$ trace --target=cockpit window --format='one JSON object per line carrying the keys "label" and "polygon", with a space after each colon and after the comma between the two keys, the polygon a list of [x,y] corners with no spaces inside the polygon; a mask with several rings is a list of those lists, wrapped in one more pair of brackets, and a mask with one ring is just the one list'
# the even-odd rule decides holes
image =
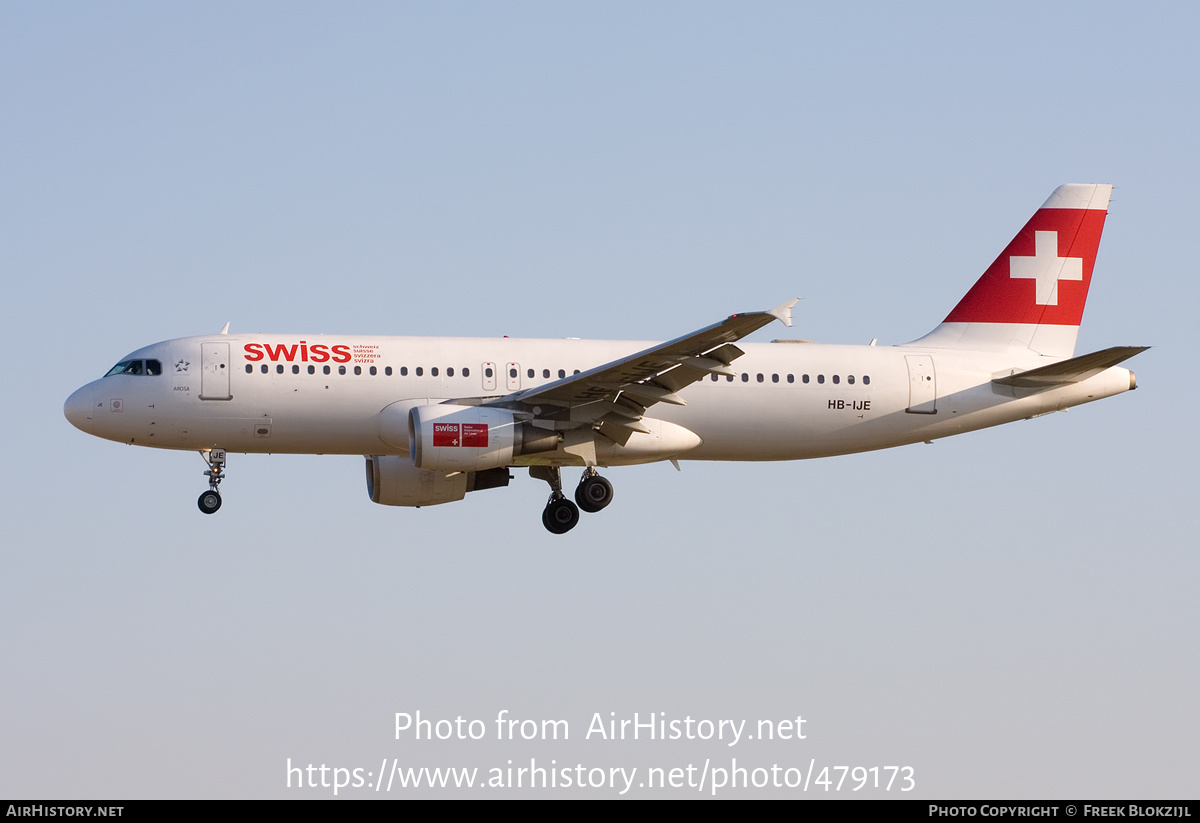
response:
{"label": "cockpit window", "polygon": [[153,360],[131,360],[119,362],[106,373],[105,377],[121,374],[140,375],[162,375],[162,366],[160,361],[151,359]]}

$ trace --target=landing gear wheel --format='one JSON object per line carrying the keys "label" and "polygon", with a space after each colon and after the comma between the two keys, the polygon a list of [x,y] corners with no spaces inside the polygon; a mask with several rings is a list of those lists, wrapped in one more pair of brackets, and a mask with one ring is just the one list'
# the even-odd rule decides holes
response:
{"label": "landing gear wheel", "polygon": [[565,498],[558,498],[549,502],[544,510],[542,518],[544,526],[553,534],[563,534],[573,528],[579,521],[579,510],[575,504]]}
{"label": "landing gear wheel", "polygon": [[197,502],[200,511],[206,514],[213,514],[221,507],[222,501],[220,494],[214,490],[209,490],[201,494]]}
{"label": "landing gear wheel", "polygon": [[197,502],[199,510],[205,514],[213,514],[221,507],[222,501],[218,488],[225,475],[223,471],[226,463],[226,453],[224,449],[213,448],[206,451],[201,449],[200,453],[209,468],[204,473],[209,481],[209,490],[200,495]]}
{"label": "landing gear wheel", "polygon": [[576,488],[574,496],[579,508],[586,512],[593,513],[601,510],[610,504],[613,498],[613,488],[611,483],[604,477],[596,475],[584,478]]}

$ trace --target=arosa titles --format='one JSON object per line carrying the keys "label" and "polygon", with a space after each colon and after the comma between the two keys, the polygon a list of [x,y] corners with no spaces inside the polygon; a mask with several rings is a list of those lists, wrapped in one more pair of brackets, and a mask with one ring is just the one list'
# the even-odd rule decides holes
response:
{"label": "arosa titles", "polygon": [[291,362],[325,362],[346,363],[351,361],[351,351],[348,345],[309,344],[304,339],[297,343],[287,344],[251,343],[244,344],[244,354],[247,361],[259,361],[264,359],[274,362],[282,361]]}

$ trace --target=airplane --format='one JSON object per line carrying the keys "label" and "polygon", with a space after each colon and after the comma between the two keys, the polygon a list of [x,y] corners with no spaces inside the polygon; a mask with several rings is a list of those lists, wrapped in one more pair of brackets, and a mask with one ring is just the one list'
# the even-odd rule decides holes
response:
{"label": "airplane", "polygon": [[[1073,356],[1112,188],[1101,184],[1067,184],[1056,189],[940,324],[924,337],[898,346],[823,345],[800,340],[742,343],[743,338],[777,320],[790,327],[794,299],[768,311],[741,313],[664,343],[628,341],[229,334],[229,323],[220,333],[169,340],[136,350],[66,399],[65,418],[85,433],[127,444],[201,452],[209,485],[197,502],[202,513],[218,511],[228,452],[365,455],[367,493],[376,504],[419,508],[462,500],[470,492],[508,486],[513,467],[525,467],[552,490],[541,517],[546,530],[560,535],[613,502],[613,486],[597,469],[662,461],[779,461],[855,453],[932,440],[1054,412],[1137,388],[1135,375],[1119,365],[1148,347],[1124,346]],[[563,467],[583,468],[572,500],[563,492]]]}

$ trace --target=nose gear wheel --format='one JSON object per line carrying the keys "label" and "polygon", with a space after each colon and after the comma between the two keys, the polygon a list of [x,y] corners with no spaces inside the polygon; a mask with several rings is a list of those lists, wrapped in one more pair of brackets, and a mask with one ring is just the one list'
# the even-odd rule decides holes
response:
{"label": "nose gear wheel", "polygon": [[201,450],[201,455],[209,467],[204,473],[209,480],[209,490],[201,494],[197,501],[198,507],[202,513],[213,514],[221,507],[222,501],[218,488],[225,475],[223,470],[226,462],[226,453],[224,449],[214,448],[206,452]]}

